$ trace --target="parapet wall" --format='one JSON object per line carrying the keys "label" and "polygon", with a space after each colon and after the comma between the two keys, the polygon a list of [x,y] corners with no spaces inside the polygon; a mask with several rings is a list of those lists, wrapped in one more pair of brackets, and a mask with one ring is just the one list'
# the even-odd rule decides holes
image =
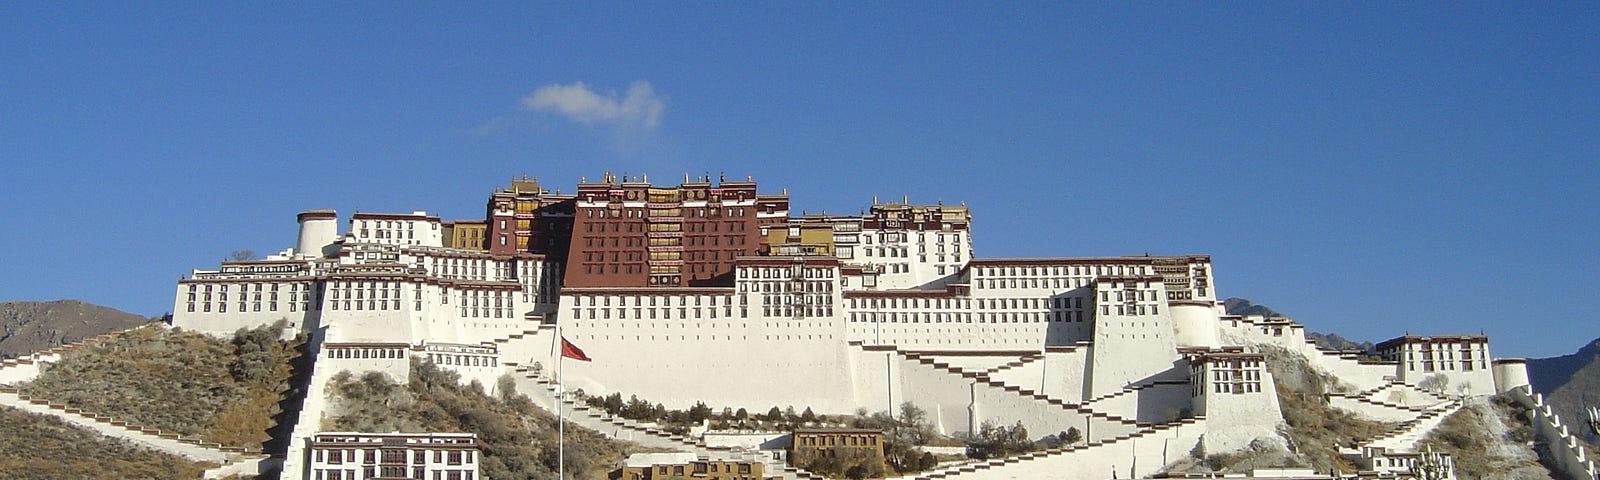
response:
{"label": "parapet wall", "polygon": [[1508,390],[1507,395],[1529,411],[1530,420],[1534,427],[1538,437],[1546,442],[1557,474],[1561,475],[1570,480],[1594,480],[1600,477],[1600,468],[1591,460],[1587,459],[1583,444],[1569,431],[1567,426],[1544,400],[1543,396],[1532,392],[1531,387],[1525,386]]}

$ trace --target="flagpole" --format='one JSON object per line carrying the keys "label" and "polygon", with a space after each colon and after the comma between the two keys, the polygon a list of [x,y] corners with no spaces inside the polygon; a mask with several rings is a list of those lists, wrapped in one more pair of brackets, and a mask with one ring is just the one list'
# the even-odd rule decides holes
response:
{"label": "flagpole", "polygon": [[[558,357],[557,392],[557,397],[556,401],[558,410],[558,480],[564,480],[564,397],[565,391],[564,382],[565,344]],[[564,338],[557,335],[561,342],[565,342]]]}

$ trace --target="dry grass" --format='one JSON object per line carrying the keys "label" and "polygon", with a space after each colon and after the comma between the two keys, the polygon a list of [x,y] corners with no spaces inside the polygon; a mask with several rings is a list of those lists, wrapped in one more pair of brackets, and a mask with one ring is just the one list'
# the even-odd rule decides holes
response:
{"label": "dry grass", "polygon": [[0,407],[0,477],[17,480],[74,479],[96,478],[147,479],[198,478],[204,470],[216,465],[189,461],[184,458],[138,447],[126,441],[102,436],[95,432],[70,425],[56,418]]}
{"label": "dry grass", "polygon": [[1551,473],[1538,463],[1537,455],[1530,445],[1534,438],[1533,428],[1516,413],[1516,409],[1497,396],[1493,401],[1475,399],[1459,411],[1447,417],[1418,444],[1451,455],[1455,466],[1456,477],[1463,480],[1496,479],[1541,479],[1550,477]]}
{"label": "dry grass", "polygon": [[1330,406],[1323,394],[1332,386],[1337,385],[1337,379],[1325,375],[1311,366],[1303,357],[1278,348],[1263,348],[1269,369],[1275,378],[1281,411],[1287,426],[1285,433],[1294,448],[1320,473],[1335,470],[1348,472],[1357,470],[1357,466],[1339,454],[1339,447],[1356,448],[1361,441],[1375,437],[1393,428],[1395,424],[1364,419]]}
{"label": "dry grass", "polygon": [[24,393],[138,424],[230,446],[259,448],[267,438],[281,393],[288,387],[289,361],[295,353],[290,343],[278,340],[282,325],[240,331],[231,342],[197,333],[169,330],[153,326],[131,331],[105,343],[71,352],[32,381],[19,386]]}

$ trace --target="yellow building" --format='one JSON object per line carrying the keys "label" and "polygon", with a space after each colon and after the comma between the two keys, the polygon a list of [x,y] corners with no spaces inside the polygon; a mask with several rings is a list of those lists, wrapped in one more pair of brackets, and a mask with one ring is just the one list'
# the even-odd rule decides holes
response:
{"label": "yellow building", "polygon": [[883,433],[877,430],[855,429],[803,429],[794,431],[791,445],[793,457],[848,457],[883,458]]}
{"label": "yellow building", "polygon": [[835,251],[834,244],[834,228],[831,223],[796,221],[792,221],[786,224],[774,225],[765,228],[765,254],[771,256],[833,256]]}
{"label": "yellow building", "polygon": [[801,429],[793,432],[789,461],[790,465],[809,470],[816,474],[832,477],[876,478],[884,476],[888,471],[884,456],[883,435],[882,431],[859,429]]}
{"label": "yellow building", "polygon": [[480,220],[457,220],[444,223],[446,245],[455,249],[481,251],[485,250],[485,241],[487,226],[485,222]]}
{"label": "yellow building", "polygon": [[620,476],[620,480],[670,480],[674,479],[695,480],[764,480],[764,464],[753,461],[729,461],[702,459],[691,453],[642,453],[629,456],[625,463]]}

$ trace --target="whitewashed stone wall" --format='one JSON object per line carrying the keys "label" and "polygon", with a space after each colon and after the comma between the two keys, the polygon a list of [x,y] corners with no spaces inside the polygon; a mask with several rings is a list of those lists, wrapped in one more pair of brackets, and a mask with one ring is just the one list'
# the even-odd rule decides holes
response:
{"label": "whitewashed stone wall", "polygon": [[1592,480],[1600,477],[1600,467],[1592,460],[1588,458],[1582,442],[1573,435],[1568,426],[1545,402],[1543,396],[1532,392],[1531,387],[1524,386],[1510,390],[1508,395],[1520,405],[1527,409],[1537,436],[1547,444],[1559,474],[1570,480]]}

